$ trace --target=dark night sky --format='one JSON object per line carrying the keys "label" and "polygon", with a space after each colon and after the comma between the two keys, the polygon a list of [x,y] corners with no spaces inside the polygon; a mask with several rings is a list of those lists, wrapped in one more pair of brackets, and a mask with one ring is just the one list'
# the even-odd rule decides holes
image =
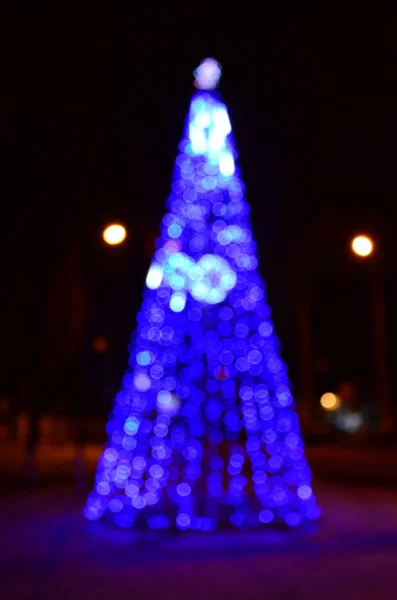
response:
{"label": "dark night sky", "polygon": [[[395,265],[396,190],[396,10],[393,3],[336,7],[335,3],[263,3],[263,14],[236,12],[218,4],[200,18],[198,5],[178,10],[137,8],[133,2],[123,9],[64,11],[57,5],[39,13],[34,8],[5,11],[2,20],[2,97],[1,128],[6,154],[2,164],[1,311],[2,391],[13,391],[20,372],[28,369],[40,347],[40,329],[46,317],[45,304],[48,287],[72,247],[82,248],[85,287],[98,315],[96,325],[112,338],[120,374],[126,366],[126,347],[139,301],[149,257],[144,244],[161,219],[171,180],[172,168],[192,90],[192,71],[203,57],[213,55],[223,64],[222,93],[230,113],[253,218],[253,226],[275,321],[294,379],[297,373],[297,359],[293,278],[296,240],[303,240],[307,249],[306,269],[312,300],[314,358],[329,357],[331,366],[329,377],[317,386],[334,385],[344,377],[353,377],[364,389],[372,387],[371,329],[369,291],[370,272],[378,268],[377,263],[360,265],[349,256],[349,236],[362,228],[375,236],[386,268],[391,358],[396,359],[397,320],[394,309],[397,298]],[[122,219],[131,233],[124,249],[104,249],[99,235],[106,221]]]}

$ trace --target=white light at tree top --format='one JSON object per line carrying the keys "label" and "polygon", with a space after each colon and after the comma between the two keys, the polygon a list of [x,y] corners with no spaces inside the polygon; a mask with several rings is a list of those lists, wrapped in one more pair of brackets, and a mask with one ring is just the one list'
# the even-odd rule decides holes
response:
{"label": "white light at tree top", "polygon": [[215,59],[211,58],[207,58],[201,62],[198,68],[194,71],[195,81],[195,85],[198,89],[207,90],[212,90],[216,88],[219,82],[221,74],[221,65]]}

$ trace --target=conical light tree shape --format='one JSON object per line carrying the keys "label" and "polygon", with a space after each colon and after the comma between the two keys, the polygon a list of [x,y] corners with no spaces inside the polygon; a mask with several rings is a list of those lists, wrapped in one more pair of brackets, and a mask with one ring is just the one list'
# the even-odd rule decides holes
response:
{"label": "conical light tree shape", "polygon": [[211,530],[224,521],[243,529],[279,521],[295,526],[319,516],[298,422],[285,365],[281,360],[261,277],[249,220],[249,209],[235,162],[237,157],[228,112],[215,90],[221,67],[212,59],[206,59],[195,72],[197,92],[193,95],[184,136],[176,162],[172,188],[153,260],[147,276],[143,302],[130,350],[129,364],[107,425],[108,444],[99,461],[94,490],[86,501],[85,516],[91,520],[105,518],[122,527],[144,525],[154,529],[168,528]]}

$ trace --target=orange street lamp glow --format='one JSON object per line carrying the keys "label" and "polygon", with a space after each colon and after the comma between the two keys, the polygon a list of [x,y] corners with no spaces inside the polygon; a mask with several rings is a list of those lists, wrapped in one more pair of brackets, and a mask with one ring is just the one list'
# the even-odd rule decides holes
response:
{"label": "orange street lamp glow", "polygon": [[336,410],[340,407],[341,403],[340,397],[333,393],[326,393],[321,397],[320,401],[321,405],[325,410],[332,411]]}
{"label": "orange street lamp glow", "polygon": [[121,243],[125,240],[126,236],[126,229],[122,225],[116,224],[112,224],[105,228],[103,234],[103,238],[106,243],[110,245],[116,245]]}
{"label": "orange street lamp glow", "polygon": [[374,244],[372,240],[368,236],[364,235],[360,235],[355,237],[352,242],[352,249],[355,254],[361,257],[366,257],[372,254],[374,248]]}

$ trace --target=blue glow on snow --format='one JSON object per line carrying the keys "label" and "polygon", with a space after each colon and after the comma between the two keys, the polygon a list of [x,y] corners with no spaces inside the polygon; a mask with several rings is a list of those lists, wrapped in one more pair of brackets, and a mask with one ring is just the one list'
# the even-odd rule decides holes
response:
{"label": "blue glow on snow", "polygon": [[311,474],[306,460],[294,401],[285,365],[280,358],[264,284],[259,272],[243,182],[240,178],[227,108],[214,90],[220,75],[219,63],[203,61],[196,73],[196,86],[200,89],[192,98],[184,135],[176,161],[171,191],[152,263],[147,274],[145,293],[130,349],[129,364],[107,425],[108,443],[99,461],[94,490],[88,498],[84,514],[89,521],[106,518],[120,527],[131,527],[140,522],[155,530],[171,528],[212,531],[219,522],[228,522],[237,527],[262,526],[281,521],[291,527],[319,518],[320,513],[311,485]]}

